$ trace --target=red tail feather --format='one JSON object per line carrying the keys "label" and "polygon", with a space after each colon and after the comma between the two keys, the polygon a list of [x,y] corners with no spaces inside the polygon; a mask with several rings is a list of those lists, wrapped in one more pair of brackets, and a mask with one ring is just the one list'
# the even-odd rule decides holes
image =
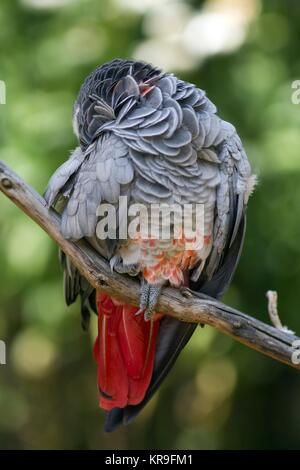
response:
{"label": "red tail feather", "polygon": [[108,411],[115,407],[123,408],[127,405],[137,404],[143,400],[151,379],[153,368],[156,340],[159,328],[159,320],[145,322],[143,315],[135,316],[137,308],[132,306],[124,305],[102,293],[97,292],[98,328],[98,335],[95,345],[94,352],[98,367],[98,384],[100,396],[99,405]]}

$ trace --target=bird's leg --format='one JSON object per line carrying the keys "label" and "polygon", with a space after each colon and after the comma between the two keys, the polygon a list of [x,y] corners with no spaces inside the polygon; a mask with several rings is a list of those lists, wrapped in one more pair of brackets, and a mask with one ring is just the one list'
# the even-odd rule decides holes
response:
{"label": "bird's leg", "polygon": [[[140,294],[140,307],[135,315],[140,315],[138,314],[144,313],[144,317],[146,321],[150,320],[152,315],[154,312],[161,290],[161,285],[156,285],[150,284],[143,278],[141,283]],[[128,274],[132,276],[138,275],[140,271],[140,267],[139,264],[133,264],[125,265],[123,262],[121,256],[116,255],[110,259],[110,264],[111,270],[119,273],[120,274]]]}
{"label": "bird's leg", "polygon": [[120,256],[116,255],[111,258],[110,263],[111,270],[114,271],[118,272],[120,274],[128,274],[131,276],[137,276],[140,270],[139,264],[131,264],[125,265],[122,260]]}
{"label": "bird's leg", "polygon": [[161,285],[154,285],[150,284],[144,279],[142,279],[141,287],[140,292],[140,308],[135,315],[138,315],[144,312],[144,317],[145,321],[150,320],[154,312],[161,290]]}
{"label": "bird's leg", "polygon": [[147,307],[144,313],[144,317],[146,321],[151,319],[158,301],[159,296],[161,292],[161,286],[152,286],[154,285],[150,286],[149,296],[148,303]]}

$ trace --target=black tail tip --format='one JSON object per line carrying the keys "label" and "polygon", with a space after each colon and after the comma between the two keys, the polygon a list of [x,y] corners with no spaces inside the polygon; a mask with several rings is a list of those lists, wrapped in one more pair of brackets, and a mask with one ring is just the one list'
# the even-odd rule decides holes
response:
{"label": "black tail tip", "polygon": [[123,421],[123,409],[121,408],[115,408],[110,411],[106,413],[106,415],[104,425],[104,430],[107,434],[108,433],[115,431],[120,425],[124,424]]}

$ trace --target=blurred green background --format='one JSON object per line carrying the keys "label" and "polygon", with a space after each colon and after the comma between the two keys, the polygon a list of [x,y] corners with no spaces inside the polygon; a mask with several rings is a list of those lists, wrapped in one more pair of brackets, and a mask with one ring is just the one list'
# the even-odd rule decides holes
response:
{"label": "blurred green background", "polygon": [[[0,157],[39,191],[43,191],[51,174],[67,157],[75,142],[71,126],[72,105],[82,80],[95,66],[116,57],[134,57],[155,63],[204,88],[218,107],[220,116],[237,126],[260,184],[249,204],[247,238],[239,268],[233,284],[225,298],[226,302],[268,323],[265,293],[269,289],[278,289],[280,310],[283,323],[300,333],[299,291],[300,275],[300,106],[291,103],[292,81],[300,78],[300,2],[272,0],[189,0],[0,0],[0,78],[7,84],[7,105],[0,105]],[[208,327],[198,330],[160,391],[138,419],[131,426],[106,436],[102,431],[102,412],[97,408],[96,368],[91,353],[95,332],[95,320],[88,335],[80,329],[79,306],[65,307],[56,247],[44,233],[9,201],[0,194],[0,338],[7,343],[7,365],[0,366],[0,449],[206,449],[280,449],[300,447],[300,374],[238,344]]]}

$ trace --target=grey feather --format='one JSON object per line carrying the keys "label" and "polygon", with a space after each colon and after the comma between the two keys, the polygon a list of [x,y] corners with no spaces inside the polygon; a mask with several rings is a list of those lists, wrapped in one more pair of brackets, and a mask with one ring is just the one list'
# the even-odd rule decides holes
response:
{"label": "grey feather", "polygon": [[146,99],[145,101],[146,105],[156,109],[158,109],[162,103],[163,99],[161,90],[157,87],[156,87],[146,95]]}
{"label": "grey feather", "polygon": [[197,137],[199,133],[199,122],[197,118],[195,113],[192,108],[185,107],[184,109],[183,107],[183,125],[189,130],[191,134],[193,139]]}
{"label": "grey feather", "polygon": [[[166,108],[167,109],[158,110],[145,119],[143,119],[141,124],[140,127],[142,128],[151,126],[167,119],[170,114],[170,109]],[[168,122],[169,124],[169,119]]]}
{"label": "grey feather", "polygon": [[158,86],[162,92],[163,93],[164,93],[167,95],[172,96],[176,91],[177,81],[175,77],[171,76],[166,76],[168,77],[164,77],[160,80],[159,81]]}
{"label": "grey feather", "polygon": [[166,122],[161,122],[159,123],[147,128],[141,128],[138,132],[138,136],[143,137],[149,137],[158,136],[164,134],[168,128],[168,123]]}
{"label": "grey feather", "polygon": [[180,152],[180,148],[172,147],[168,146],[167,143],[169,141],[165,141],[160,138],[153,137],[151,140],[151,144],[157,152],[158,153],[167,157],[172,157],[176,155]]}
{"label": "grey feather", "polygon": [[113,162],[113,158],[109,158],[104,160],[99,159],[99,160],[96,164],[96,172],[98,180],[102,183],[106,182],[110,179],[112,171]]}
{"label": "grey feather", "polygon": [[79,169],[85,158],[84,154],[78,146],[73,152],[68,160],[58,168],[49,181],[48,185],[45,192],[44,197],[48,205],[49,206],[54,205],[60,193],[63,189],[72,175]]}
{"label": "grey feather", "polygon": [[173,137],[172,136],[178,127],[180,123],[180,119],[181,117],[176,110],[172,107],[168,108],[167,108],[169,112],[169,116],[168,123],[169,127],[167,133],[165,134],[165,138],[167,139],[171,137]]}
{"label": "grey feather", "polygon": [[167,140],[164,141],[168,146],[173,147],[182,147],[192,142],[192,136],[190,132],[185,129],[181,127],[176,131],[178,132],[174,132],[173,136]]}
{"label": "grey feather", "polygon": [[132,119],[131,120],[139,118],[144,118],[154,113],[157,110],[154,108],[149,107],[151,106],[142,106],[132,111],[128,117],[128,119]]}

